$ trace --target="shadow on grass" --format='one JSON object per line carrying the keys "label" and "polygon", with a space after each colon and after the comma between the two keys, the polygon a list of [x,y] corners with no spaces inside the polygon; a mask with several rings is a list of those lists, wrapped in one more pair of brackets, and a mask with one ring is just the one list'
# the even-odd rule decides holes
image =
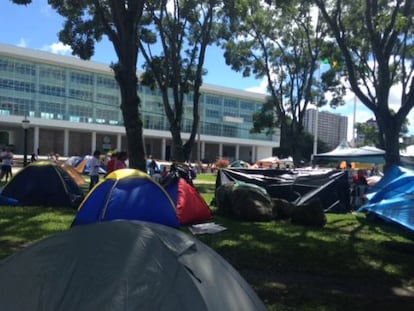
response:
{"label": "shadow on grass", "polygon": [[414,303],[414,267],[412,263],[414,243],[410,234],[398,228],[390,228],[386,225],[371,222],[363,215],[345,214],[340,215],[328,215],[328,224],[322,228],[312,228],[293,225],[289,221],[282,222],[276,221],[265,223],[241,221],[215,216],[213,221],[227,227],[227,230],[215,235],[204,235],[199,238],[217,251],[237,269],[255,289],[271,310],[325,310],[377,310],[396,309],[405,310]]}

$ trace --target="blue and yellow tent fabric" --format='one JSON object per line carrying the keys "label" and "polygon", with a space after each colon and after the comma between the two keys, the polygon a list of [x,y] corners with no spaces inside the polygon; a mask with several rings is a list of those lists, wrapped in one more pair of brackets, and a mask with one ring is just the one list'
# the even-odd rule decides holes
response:
{"label": "blue and yellow tent fabric", "polygon": [[177,228],[180,224],[177,217],[174,203],[164,188],[147,174],[141,171],[134,169],[121,169],[111,173],[91,190],[79,207],[78,212],[71,226],[107,221],[123,219],[134,220],[139,220],[157,223]]}

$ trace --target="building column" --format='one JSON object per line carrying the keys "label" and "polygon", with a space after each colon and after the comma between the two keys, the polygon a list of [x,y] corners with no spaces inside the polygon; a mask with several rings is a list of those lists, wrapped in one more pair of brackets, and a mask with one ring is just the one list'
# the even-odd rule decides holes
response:
{"label": "building column", "polygon": [[223,151],[223,144],[220,143],[219,146],[219,153],[218,158],[221,159],[222,159]]}
{"label": "building column", "polygon": [[69,131],[70,130],[66,129],[64,131],[64,135],[63,152],[64,156],[68,157],[69,155]]}
{"label": "building column", "polygon": [[35,126],[33,129],[33,153],[39,155],[38,153],[40,152],[39,147],[39,140],[40,130],[38,126]]}
{"label": "building column", "polygon": [[256,154],[256,146],[252,146],[251,153],[251,157],[252,163],[255,163],[257,161]]}
{"label": "building column", "polygon": [[162,138],[161,143],[161,159],[164,160],[166,159],[166,139],[164,138]]}
{"label": "building column", "polygon": [[118,152],[121,151],[122,143],[122,136],[121,134],[117,134],[116,147],[116,149]]}
{"label": "building column", "polygon": [[92,138],[91,136],[91,154],[90,152],[91,156],[96,149],[96,133],[94,130],[91,134]]}
{"label": "building column", "polygon": [[236,144],[235,149],[235,160],[238,160],[239,159],[240,145],[238,144]]}
{"label": "building column", "polygon": [[201,159],[199,160],[205,159],[205,142],[203,142],[205,141],[201,142]]}

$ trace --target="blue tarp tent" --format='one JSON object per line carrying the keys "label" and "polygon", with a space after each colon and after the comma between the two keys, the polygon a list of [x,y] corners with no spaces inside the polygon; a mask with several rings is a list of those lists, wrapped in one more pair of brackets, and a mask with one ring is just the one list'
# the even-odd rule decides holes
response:
{"label": "blue tarp tent", "polygon": [[387,221],[391,221],[401,225],[410,230],[414,231],[414,171],[402,167],[394,166],[388,169],[382,179],[371,189],[367,195],[368,203],[360,208],[358,212],[365,212],[369,214],[374,214]]}
{"label": "blue tarp tent", "polygon": [[173,227],[179,227],[179,224],[175,209],[174,203],[164,188],[145,173],[141,171],[133,169],[120,169],[111,173],[102,181],[95,186],[80,205],[78,212],[71,226],[118,219],[139,220],[157,223]]}

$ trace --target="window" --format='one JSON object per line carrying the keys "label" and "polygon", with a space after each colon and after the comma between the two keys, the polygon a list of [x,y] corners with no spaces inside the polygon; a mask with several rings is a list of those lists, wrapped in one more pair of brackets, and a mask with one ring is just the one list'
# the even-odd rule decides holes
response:
{"label": "window", "polygon": [[26,75],[35,76],[35,68],[33,64],[18,62],[16,62],[15,65],[15,72],[19,74]]}
{"label": "window", "polygon": [[93,99],[92,92],[75,89],[70,89],[69,92],[69,96],[72,98],[74,98],[87,101],[92,101]]}
{"label": "window", "polygon": [[255,103],[251,102],[243,101],[242,100],[240,104],[240,108],[241,110],[252,111],[257,111],[257,109]]}
{"label": "window", "polygon": [[51,95],[56,96],[65,97],[65,89],[66,88],[62,87],[47,85],[40,85],[39,88],[39,92],[40,94]]}
{"label": "window", "polygon": [[98,92],[97,97],[97,102],[100,104],[108,104],[111,106],[117,107],[119,106],[119,102],[118,97],[114,95],[100,94]]}
{"label": "window", "polygon": [[206,117],[209,118],[214,118],[218,119],[220,118],[220,114],[219,111],[216,110],[206,109]]}
{"label": "window", "polygon": [[71,72],[70,75],[70,80],[71,82],[76,84],[91,85],[93,84],[93,76],[90,74],[86,74],[78,72]]}
{"label": "window", "polygon": [[235,99],[225,98],[224,101],[224,107],[230,108],[234,108],[238,109],[238,101]]}
{"label": "window", "polygon": [[99,76],[97,78],[97,86],[100,87],[108,88],[113,89],[118,89],[118,85],[115,79],[116,78]]}
{"label": "window", "polygon": [[69,118],[70,120],[78,118],[79,121],[77,122],[81,122],[83,120],[87,121],[86,119],[91,116],[93,115],[93,113],[92,108],[80,105],[69,105]]}
{"label": "window", "polygon": [[216,96],[207,95],[205,96],[206,98],[206,104],[212,106],[220,106],[221,108],[221,98]]}
{"label": "window", "polygon": [[51,83],[56,84],[57,81],[64,82],[66,79],[66,75],[64,69],[60,69],[55,67],[41,65],[39,71],[39,77],[40,79],[48,81],[48,83]]}
{"label": "window", "polygon": [[238,137],[238,131],[237,127],[233,126],[225,125],[223,127],[223,136],[232,137]]}
{"label": "window", "polygon": [[11,72],[13,72],[14,68],[14,65],[12,61],[8,59],[1,59],[0,62],[0,71]]}

